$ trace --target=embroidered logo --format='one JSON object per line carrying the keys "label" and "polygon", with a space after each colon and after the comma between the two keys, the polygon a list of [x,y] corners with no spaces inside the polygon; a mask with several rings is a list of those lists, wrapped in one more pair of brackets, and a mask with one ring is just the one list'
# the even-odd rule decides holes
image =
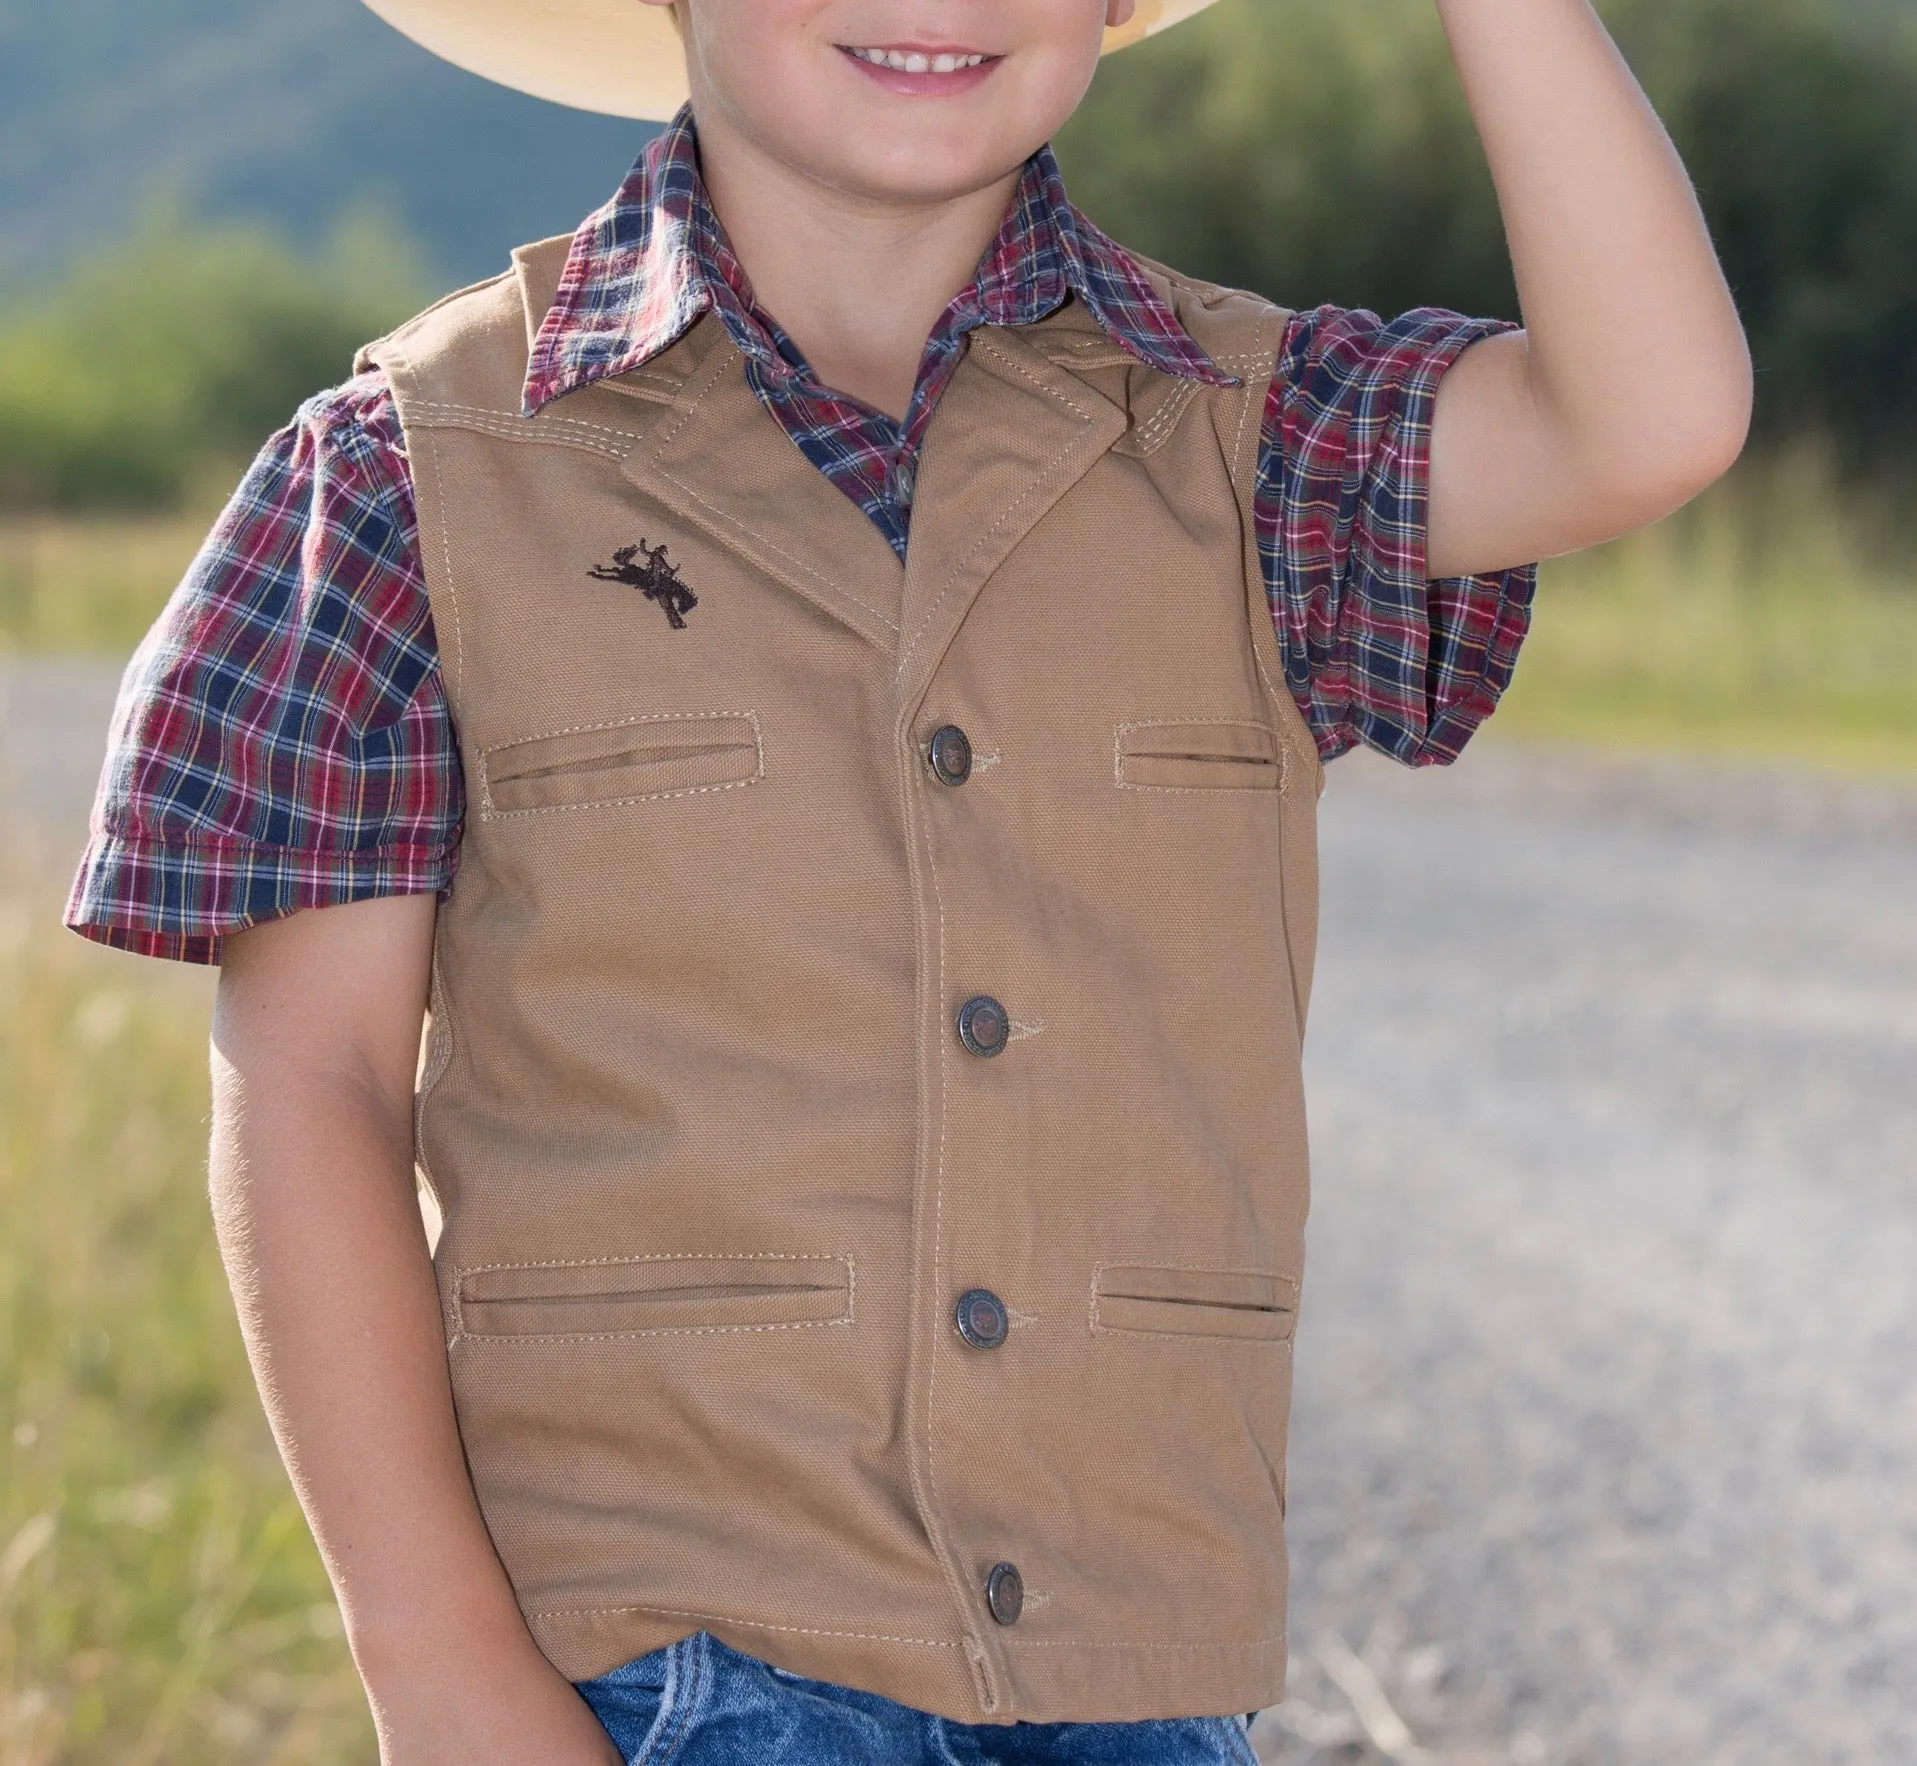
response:
{"label": "embroidered logo", "polygon": [[[677,567],[668,561],[666,545],[650,548],[642,539],[637,545],[620,548],[614,552],[612,566],[595,566],[588,573],[593,579],[620,583],[641,589],[646,597],[663,606],[672,629],[685,629],[687,622],[684,615],[698,604],[698,597],[680,580]],[[645,560],[643,566],[634,562],[642,554]]]}

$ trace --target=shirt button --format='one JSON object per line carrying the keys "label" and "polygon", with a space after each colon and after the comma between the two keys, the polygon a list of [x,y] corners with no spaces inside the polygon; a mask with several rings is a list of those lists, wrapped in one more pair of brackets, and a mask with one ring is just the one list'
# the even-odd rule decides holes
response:
{"label": "shirt button", "polygon": [[888,475],[889,492],[892,500],[901,505],[911,505],[915,494],[915,470],[908,456],[901,453],[894,462]]}
{"label": "shirt button", "polygon": [[1001,1003],[988,996],[977,996],[966,1001],[959,1010],[956,1023],[959,1039],[968,1052],[982,1058],[994,1057],[1001,1053],[1008,1044],[1010,1025],[1009,1016]]}
{"label": "shirt button", "polygon": [[1001,1625],[1010,1626],[1017,1623],[1022,1612],[1024,1593],[1021,1575],[1016,1565],[1002,1561],[989,1571],[984,1585],[987,1604],[993,1618]]}
{"label": "shirt button", "polygon": [[957,1330],[966,1343],[980,1349],[995,1349],[1006,1341],[1009,1329],[1009,1315],[1004,1303],[988,1290],[977,1289],[966,1292],[958,1299],[955,1312]]}
{"label": "shirt button", "polygon": [[972,747],[965,732],[955,725],[945,725],[934,732],[927,745],[927,759],[931,772],[938,781],[948,786],[957,786],[966,782],[970,775],[973,761]]}

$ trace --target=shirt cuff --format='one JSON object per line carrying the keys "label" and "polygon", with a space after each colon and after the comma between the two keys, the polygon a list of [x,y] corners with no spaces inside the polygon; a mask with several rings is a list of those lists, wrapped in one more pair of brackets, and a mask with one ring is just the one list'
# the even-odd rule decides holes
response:
{"label": "shirt cuff", "polygon": [[224,935],[298,911],[384,897],[434,893],[444,898],[457,868],[457,847],[391,847],[360,852],[319,852],[197,837],[158,840],[96,832],[83,855],[63,917],[65,926],[90,940],[129,952],[190,963],[218,964]]}
{"label": "shirt cuff", "polygon": [[1403,586],[1406,601],[1423,603],[1425,639],[1422,680],[1405,680],[1405,706],[1422,708],[1422,729],[1409,717],[1396,727],[1385,719],[1366,734],[1368,741],[1409,766],[1450,765],[1496,707],[1511,679],[1529,624],[1538,573],[1536,564],[1462,577],[1428,578],[1430,456],[1436,401],[1442,380],[1468,347],[1516,328],[1504,321],[1477,321],[1461,325],[1417,364],[1405,382],[1403,419],[1405,500],[1414,512],[1410,581]]}
{"label": "shirt cuff", "polygon": [[[1359,330],[1325,348],[1315,371],[1334,383],[1311,388],[1317,404],[1347,412],[1346,425],[1305,422],[1289,441],[1305,464],[1305,485],[1322,507],[1344,512],[1346,555],[1324,561],[1323,515],[1282,532],[1272,606],[1284,642],[1288,620],[1295,626],[1287,671],[1325,761],[1362,744],[1413,767],[1453,762],[1508,687],[1529,623],[1537,576],[1536,565],[1449,579],[1428,579],[1430,453],[1436,403],[1442,379],[1471,345],[1516,328],[1509,323],[1421,308],[1369,333]],[[1336,575],[1336,594],[1327,594],[1313,569]]]}

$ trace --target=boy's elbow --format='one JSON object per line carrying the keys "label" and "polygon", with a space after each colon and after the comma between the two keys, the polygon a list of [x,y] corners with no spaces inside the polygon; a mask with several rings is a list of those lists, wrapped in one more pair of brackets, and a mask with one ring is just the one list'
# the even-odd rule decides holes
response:
{"label": "boy's elbow", "polygon": [[1741,456],[1749,439],[1754,413],[1755,389],[1754,368],[1745,332],[1733,317],[1714,349],[1700,349],[1700,370],[1691,386],[1675,388],[1668,415],[1673,440],[1672,469],[1687,488],[1685,501],[1725,475]]}
{"label": "boy's elbow", "polygon": [[1754,381],[1747,355],[1712,381],[1695,383],[1662,403],[1608,448],[1611,470],[1596,475],[1606,482],[1606,499],[1628,515],[1628,527],[1644,526],[1684,506],[1727,474],[1741,457],[1749,441],[1754,411]]}
{"label": "boy's elbow", "polygon": [[1725,475],[1738,461],[1747,446],[1753,422],[1755,395],[1754,375],[1748,354],[1740,352],[1736,365],[1725,374],[1722,385],[1701,395],[1682,426],[1684,445],[1680,451],[1679,465],[1692,497]]}

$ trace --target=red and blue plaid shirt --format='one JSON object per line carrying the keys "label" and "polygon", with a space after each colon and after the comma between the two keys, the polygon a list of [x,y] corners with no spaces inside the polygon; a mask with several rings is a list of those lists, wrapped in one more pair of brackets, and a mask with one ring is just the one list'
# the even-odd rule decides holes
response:
{"label": "red and blue plaid shirt", "polygon": [[[85,855],[67,909],[67,924],[91,938],[147,954],[216,962],[221,934],[301,909],[384,895],[444,891],[455,872],[465,799],[457,743],[439,672],[402,433],[384,377],[371,373],[314,398],[263,449],[125,674]],[[1266,586],[1291,689],[1327,759],[1363,742],[1412,765],[1452,760],[1507,686],[1529,618],[1534,570],[1428,583],[1424,563],[1431,416],[1440,378],[1466,346],[1507,326],[1424,308],[1386,324],[1369,312],[1322,308],[1291,320],[1266,405],[1255,508]],[[751,388],[801,451],[905,553],[917,451],[973,328],[1029,325],[1076,298],[1121,349],[1167,374],[1226,384],[1131,258],[1070,204],[1049,148],[1028,161],[998,237],[930,336],[903,422],[822,386],[778,323],[761,310],[704,194],[691,122],[684,112],[647,150],[611,202],[582,225],[528,366],[526,410],[651,359],[711,309],[742,352]]]}

